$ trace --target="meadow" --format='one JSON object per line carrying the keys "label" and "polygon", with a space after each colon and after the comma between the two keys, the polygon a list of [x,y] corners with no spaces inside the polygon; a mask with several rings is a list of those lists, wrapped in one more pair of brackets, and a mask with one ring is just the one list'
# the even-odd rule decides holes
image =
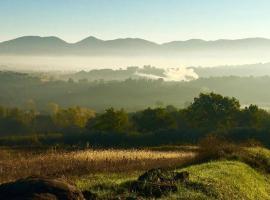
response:
{"label": "meadow", "polygon": [[167,200],[171,199],[200,200],[229,200],[233,199],[258,200],[265,200],[270,199],[270,192],[269,187],[270,185],[269,176],[270,150],[262,147],[233,147],[230,145],[219,144],[215,146],[208,146],[205,152],[201,151],[196,154],[192,154],[192,159],[185,160],[182,164],[170,169],[176,172],[188,171],[190,180],[186,183],[177,183],[177,192],[173,192],[163,195],[159,198],[146,196],[141,196],[129,190],[130,184],[138,179],[138,176],[145,172],[139,171],[104,173],[89,174],[82,177],[73,179],[73,182],[82,190],[89,190],[98,195],[98,199],[158,199]]}
{"label": "meadow", "polygon": [[150,169],[162,168],[170,171],[179,172],[185,171],[189,173],[189,181],[185,183],[176,182],[177,187],[177,191],[163,195],[158,199],[184,199],[191,200],[196,199],[200,200],[205,199],[222,199],[226,200],[235,199],[257,199],[261,200],[270,199],[270,183],[269,179],[270,157],[270,150],[254,143],[237,145],[215,138],[210,137],[198,143],[198,146],[164,146],[145,149],[84,149],[72,150],[51,148],[49,149],[42,149],[0,148],[0,154],[1,158],[0,165],[0,182],[2,183],[16,180],[20,178],[32,176],[43,176],[57,178],[61,178],[72,184],[77,186],[81,191],[89,191],[96,195],[96,199],[153,199],[153,197],[139,194],[130,190],[131,184],[138,179],[138,177]]}
{"label": "meadow", "polygon": [[134,149],[128,150],[118,149],[96,150],[92,149],[80,150],[74,150],[70,151],[66,150],[57,150],[53,149],[45,150],[27,150],[2,148],[0,151],[1,162],[0,160],[0,181],[1,183],[15,180],[21,178],[31,176],[42,176],[61,177],[69,180],[86,175],[113,173],[127,173],[141,172],[153,168],[159,167],[172,168],[176,168],[188,161],[192,159],[196,154],[192,151],[179,151],[143,150]]}

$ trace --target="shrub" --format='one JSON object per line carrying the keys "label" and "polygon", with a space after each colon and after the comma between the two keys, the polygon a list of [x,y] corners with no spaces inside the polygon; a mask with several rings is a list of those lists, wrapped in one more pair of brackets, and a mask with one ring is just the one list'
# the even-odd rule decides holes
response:
{"label": "shrub", "polygon": [[233,156],[236,152],[240,151],[240,148],[236,145],[222,138],[218,137],[214,135],[209,135],[199,141],[199,152],[197,156],[197,160],[200,161],[206,161],[218,159],[227,158]]}

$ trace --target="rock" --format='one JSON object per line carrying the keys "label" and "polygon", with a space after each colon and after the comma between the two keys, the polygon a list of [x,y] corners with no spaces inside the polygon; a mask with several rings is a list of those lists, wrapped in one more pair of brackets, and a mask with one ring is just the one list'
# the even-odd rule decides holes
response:
{"label": "rock", "polygon": [[44,178],[36,177],[29,177],[24,179],[20,179],[14,182],[7,183],[0,185],[0,200],[85,200],[85,199],[81,191],[74,186],[69,184],[63,180],[59,179]]}
{"label": "rock", "polygon": [[157,198],[158,198],[171,192],[176,192],[177,190],[177,183],[182,182],[180,183],[184,183],[188,182],[189,178],[189,173],[185,171],[186,172],[180,172],[180,173],[158,168],[159,169],[152,169],[143,174],[139,177],[137,181],[133,182],[131,185],[131,191],[136,192],[142,195],[147,196],[153,196]]}

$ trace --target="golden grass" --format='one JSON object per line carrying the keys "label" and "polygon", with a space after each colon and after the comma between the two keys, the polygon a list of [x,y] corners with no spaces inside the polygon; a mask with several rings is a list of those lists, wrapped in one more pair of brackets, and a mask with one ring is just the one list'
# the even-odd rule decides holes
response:
{"label": "golden grass", "polygon": [[59,150],[42,152],[40,153],[28,152],[24,152],[20,150],[7,150],[1,149],[0,154],[1,158],[0,163],[0,183],[14,180],[20,178],[30,176],[42,176],[65,177],[67,178],[75,176],[80,176],[90,174],[109,172],[114,173],[140,171],[158,167],[166,167],[170,168],[179,166],[184,163],[190,161],[194,156],[194,152],[172,151],[168,151],[164,152],[160,151],[140,150],[117,150],[113,149],[107,150],[89,150],[67,151],[63,151]]}

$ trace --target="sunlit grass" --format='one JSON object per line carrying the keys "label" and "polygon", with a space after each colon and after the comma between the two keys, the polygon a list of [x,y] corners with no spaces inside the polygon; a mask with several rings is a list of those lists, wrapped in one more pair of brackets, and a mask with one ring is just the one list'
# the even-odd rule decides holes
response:
{"label": "sunlit grass", "polygon": [[[265,200],[270,199],[270,182],[265,174],[260,173],[246,164],[238,161],[217,161],[196,165],[195,165],[182,169],[176,171],[188,171],[190,174],[190,183],[186,185],[178,184],[178,192],[170,194],[169,196],[163,196],[162,199],[168,199],[203,200],[215,199],[232,200],[236,199],[253,200]],[[83,190],[90,190],[95,193],[104,198],[111,198],[117,196],[130,196],[135,195],[129,193],[127,188],[125,187],[125,183],[135,180],[142,172],[135,172],[131,173],[106,173],[93,175],[77,179],[75,182],[78,187]]]}
{"label": "sunlit grass", "polygon": [[243,163],[236,161],[219,161],[217,162],[211,162],[199,165],[192,166],[182,170],[187,170],[190,174],[191,182],[198,186],[198,189],[193,189],[196,187],[191,187],[182,194],[181,190],[177,197],[182,197],[188,199],[192,199],[188,196],[196,196],[202,199],[224,199],[228,200],[235,199],[250,199],[263,200],[270,199],[270,183],[266,176],[265,176],[249,166]]}
{"label": "sunlit grass", "polygon": [[[238,160],[220,160],[197,164],[182,168],[183,164],[189,162],[194,159],[195,153],[191,151],[161,151],[157,150],[153,151],[149,150],[119,150],[115,149],[99,150],[87,149],[89,150],[65,151],[57,150],[34,153],[18,150],[0,150],[1,162],[0,160],[1,182],[4,182],[32,175],[42,175],[65,178],[83,191],[89,190],[102,198],[107,199],[119,197],[127,197],[138,195],[130,192],[128,188],[128,183],[137,179],[139,175],[151,168],[163,167],[178,171],[188,171],[190,175],[190,181],[186,185],[178,183],[178,193],[172,193],[167,196],[163,196],[162,199],[183,199],[187,200],[200,199],[215,199],[232,200],[230,199],[265,200],[270,199],[270,182],[266,173],[251,165],[251,161],[257,163],[257,160],[270,160],[270,150],[259,147],[253,147],[249,148],[242,148],[245,150],[240,154],[236,154]],[[249,162],[244,162],[248,156],[250,158]],[[260,164],[265,162],[258,162]]]}
{"label": "sunlit grass", "polygon": [[141,171],[156,167],[176,167],[190,160],[194,157],[194,153],[190,152],[183,152],[169,151],[163,152],[159,151],[139,150],[118,150],[114,149],[106,150],[96,150],[88,149],[90,150],[66,151],[49,151],[38,153],[8,150],[1,150],[0,153],[1,157],[0,164],[0,182],[4,182],[32,175],[60,177],[67,177],[80,176],[98,173],[105,173],[109,172],[112,173]]}
{"label": "sunlit grass", "polygon": [[[270,182],[268,179],[268,175],[246,163],[235,160],[236,161],[218,160],[220,161],[205,162],[207,163],[192,165],[185,168],[180,168],[175,171],[188,171],[190,174],[190,182],[186,185],[178,184],[178,192],[170,194],[169,196],[163,196],[162,199],[177,199],[194,200],[198,199],[203,200],[215,199],[232,200],[230,199],[265,200],[270,199]],[[108,198],[116,196],[130,196],[135,195],[129,193],[127,188],[123,186],[128,182],[135,180],[142,172],[132,172],[134,173],[99,174],[78,179],[75,181],[78,187],[84,190],[90,190],[101,196],[101,197]],[[259,147],[245,148],[248,153],[246,156],[252,156],[252,154],[270,159],[270,150]]]}

